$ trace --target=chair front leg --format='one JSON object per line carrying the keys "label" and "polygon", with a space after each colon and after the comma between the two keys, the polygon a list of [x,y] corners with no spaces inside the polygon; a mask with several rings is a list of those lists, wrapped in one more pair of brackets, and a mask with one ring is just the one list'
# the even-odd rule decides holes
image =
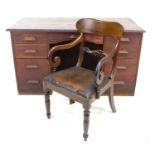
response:
{"label": "chair front leg", "polygon": [[114,102],[114,86],[111,86],[109,89],[109,100],[110,106],[112,110],[113,113],[117,112],[116,111],[115,105]]}
{"label": "chair front leg", "polygon": [[84,108],[84,122],[83,120],[84,131],[83,135],[84,141],[87,141],[88,135],[89,123],[90,109],[90,105],[83,106]]}
{"label": "chair front leg", "polygon": [[51,91],[47,89],[46,89],[44,93],[45,93],[45,101],[46,111],[46,115],[49,120],[51,115],[50,108],[50,95],[52,91]]}

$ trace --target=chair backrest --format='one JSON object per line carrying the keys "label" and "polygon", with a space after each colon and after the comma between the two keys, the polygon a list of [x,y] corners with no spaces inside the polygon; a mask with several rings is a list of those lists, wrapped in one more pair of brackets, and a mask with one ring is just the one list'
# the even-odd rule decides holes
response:
{"label": "chair backrest", "polygon": [[[112,67],[108,66],[108,68],[111,68],[109,73],[105,73],[111,78],[114,78],[117,68],[116,70],[117,59],[119,48],[119,46],[120,40],[123,35],[124,29],[122,25],[116,22],[104,21],[102,21],[90,18],[85,18],[78,20],[76,24],[77,31],[83,34],[87,34],[98,35],[103,36],[103,45],[106,40],[107,37],[111,37],[115,40],[114,43],[109,51],[103,51],[97,50],[102,54],[106,54],[106,57],[102,58],[97,65],[95,71],[96,77],[97,85],[101,85],[99,84],[103,82],[102,81],[104,76],[103,70],[104,70],[105,63],[106,63],[112,60]],[[81,44],[80,53],[78,61],[77,66],[79,66],[82,64],[83,60],[83,44]],[[94,53],[94,51],[90,51],[89,53]],[[89,50],[84,50],[84,52],[87,51]],[[83,37],[84,39],[85,42],[85,37]],[[84,49],[86,49],[85,47]]]}
{"label": "chair backrest", "polygon": [[110,36],[116,39],[120,39],[122,37],[123,33],[123,28],[121,24],[115,22],[103,21],[98,20],[90,18],[85,18],[78,20],[76,24],[76,29],[77,27],[78,32],[90,34],[93,34],[106,36]]}

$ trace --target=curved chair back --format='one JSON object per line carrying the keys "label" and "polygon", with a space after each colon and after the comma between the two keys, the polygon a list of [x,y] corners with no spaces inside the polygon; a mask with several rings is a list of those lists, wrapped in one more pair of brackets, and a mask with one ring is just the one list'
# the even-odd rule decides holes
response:
{"label": "curved chair back", "polygon": [[123,33],[123,28],[121,24],[115,22],[103,21],[98,20],[90,18],[83,18],[85,19],[81,19],[76,23],[76,27],[78,31],[78,32],[92,34],[107,36],[110,36],[116,39],[120,39],[122,37]]}

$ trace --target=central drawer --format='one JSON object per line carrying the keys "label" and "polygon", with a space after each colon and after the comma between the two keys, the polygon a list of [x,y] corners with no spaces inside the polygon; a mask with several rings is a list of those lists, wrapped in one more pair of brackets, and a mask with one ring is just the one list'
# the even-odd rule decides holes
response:
{"label": "central drawer", "polygon": [[46,59],[16,59],[16,69],[18,85],[18,89],[20,93],[31,93],[36,92],[41,93],[42,91],[42,82],[44,77],[49,74],[49,67],[48,60]]}
{"label": "central drawer", "polygon": [[54,32],[50,32],[52,33],[48,33],[48,39],[49,43],[56,43],[68,41],[74,40],[80,35],[77,33],[73,33],[65,32],[67,33],[61,32],[62,33],[58,32],[60,33]]}

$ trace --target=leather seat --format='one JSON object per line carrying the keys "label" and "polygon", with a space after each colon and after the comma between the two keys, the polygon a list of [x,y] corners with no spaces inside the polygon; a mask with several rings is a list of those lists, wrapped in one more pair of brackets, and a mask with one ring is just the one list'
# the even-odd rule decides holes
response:
{"label": "leather seat", "polygon": [[45,77],[44,80],[45,81],[53,84],[68,90],[74,93],[76,93],[88,99],[89,98],[95,93],[95,78],[94,71],[86,69],[87,68],[77,67],[73,67],[60,71],[56,72]]}

